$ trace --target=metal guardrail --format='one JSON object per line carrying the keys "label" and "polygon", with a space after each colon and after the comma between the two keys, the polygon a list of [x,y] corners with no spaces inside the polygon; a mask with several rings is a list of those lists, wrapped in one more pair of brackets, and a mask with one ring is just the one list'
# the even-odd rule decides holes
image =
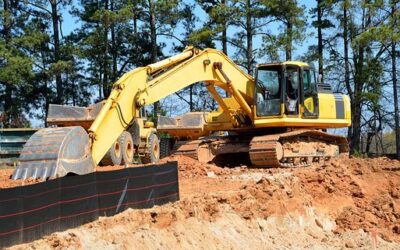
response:
{"label": "metal guardrail", "polygon": [[38,129],[26,128],[12,128],[8,129],[0,129],[0,166],[5,165],[11,165],[15,164],[24,145],[27,141]]}

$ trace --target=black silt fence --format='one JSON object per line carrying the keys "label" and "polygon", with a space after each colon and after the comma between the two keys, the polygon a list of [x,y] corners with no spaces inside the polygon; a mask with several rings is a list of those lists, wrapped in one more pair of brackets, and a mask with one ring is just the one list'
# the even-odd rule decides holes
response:
{"label": "black silt fence", "polygon": [[45,235],[77,226],[95,220],[100,216],[112,216],[128,208],[149,208],[158,205],[179,200],[178,175],[177,162],[170,162],[162,165],[133,168],[127,168],[120,170],[104,172],[97,172],[80,176],[70,176],[32,185],[0,190],[0,248],[35,240]]}

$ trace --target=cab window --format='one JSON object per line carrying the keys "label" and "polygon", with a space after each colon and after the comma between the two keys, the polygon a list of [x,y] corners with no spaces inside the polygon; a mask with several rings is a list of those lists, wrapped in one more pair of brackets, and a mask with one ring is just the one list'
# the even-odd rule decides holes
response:
{"label": "cab window", "polygon": [[299,67],[290,65],[287,67],[286,76],[286,87],[285,104],[286,114],[291,115],[297,115],[298,113],[299,96],[300,92],[300,78]]}
{"label": "cab window", "polygon": [[303,117],[317,118],[318,114],[318,103],[317,86],[316,75],[314,71],[310,69],[304,69],[302,74],[303,78],[303,100],[304,112]]}
{"label": "cab window", "polygon": [[307,69],[303,71],[303,89],[305,96],[315,93],[316,89],[316,83],[315,72],[312,70]]}
{"label": "cab window", "polygon": [[280,72],[281,72],[279,68],[260,68],[256,71],[258,72],[257,76],[256,97],[256,103],[257,115],[259,116],[276,115],[280,114],[280,98],[281,94],[280,81]]}

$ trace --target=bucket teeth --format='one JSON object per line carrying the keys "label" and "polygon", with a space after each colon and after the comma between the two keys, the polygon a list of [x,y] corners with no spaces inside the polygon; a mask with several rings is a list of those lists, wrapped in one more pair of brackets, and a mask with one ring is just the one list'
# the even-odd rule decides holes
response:
{"label": "bucket teeth", "polygon": [[76,127],[49,128],[41,129],[29,138],[22,151],[16,168],[11,179],[25,179],[30,178],[46,180],[47,179],[52,179],[64,176],[70,173],[79,174],[79,175],[93,172],[94,168],[94,164],[91,155],[89,140],[88,136],[84,129],[76,126]]}

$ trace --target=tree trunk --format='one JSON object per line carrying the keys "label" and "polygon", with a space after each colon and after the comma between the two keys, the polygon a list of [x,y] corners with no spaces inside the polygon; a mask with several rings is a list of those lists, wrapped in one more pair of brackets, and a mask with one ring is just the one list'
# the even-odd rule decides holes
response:
{"label": "tree trunk", "polygon": [[293,24],[291,19],[290,17],[287,23],[287,32],[286,49],[286,61],[288,61],[292,60],[292,50],[293,30]]}
{"label": "tree trunk", "polygon": [[[117,80],[117,49],[115,31],[115,24],[113,21],[111,24],[111,36],[112,50],[111,48],[112,54],[112,74],[111,79],[113,83]],[[110,5],[112,13],[114,10],[114,0],[111,0],[111,1]]]}
{"label": "tree trunk", "polygon": [[[60,60],[60,47],[59,26],[59,18],[57,6],[58,4],[57,0],[50,0],[52,17],[53,30],[54,50],[54,63],[58,63]],[[61,76],[61,72],[57,69],[55,73],[56,87],[56,103],[59,104],[63,104],[64,102],[63,89],[63,85]]]}
{"label": "tree trunk", "polygon": [[10,17],[11,12],[10,11],[10,7],[9,0],[3,0],[3,9],[5,13],[3,15],[3,28],[5,43],[5,44],[8,49],[11,37],[11,20],[9,19]]}
{"label": "tree trunk", "polygon": [[[4,12],[8,14],[3,16],[3,29],[5,46],[8,50],[10,48],[11,34],[11,22],[9,14],[11,14],[10,9],[9,0],[3,0],[3,8]],[[5,118],[3,122],[4,127],[9,127],[11,122],[12,116],[11,112],[12,104],[13,99],[12,101],[13,86],[9,83],[5,83],[5,99],[4,108]]]}
{"label": "tree trunk", "polygon": [[[354,154],[360,152],[360,147],[361,125],[361,119],[362,97],[362,93],[364,82],[364,71],[363,73],[364,65],[364,61],[365,47],[359,44],[357,49],[353,50],[353,60],[355,65],[354,88],[354,98],[352,108],[355,108],[352,111],[352,139],[350,145],[350,153]],[[365,16],[365,10],[363,10],[362,21],[362,25],[361,30],[364,31],[366,26],[367,28],[370,22],[368,21],[364,24]],[[368,12],[367,20],[369,20],[370,20]]]}
{"label": "tree trunk", "polygon": [[361,132],[360,134],[361,124],[361,106],[360,101],[359,94],[356,94],[355,103],[355,104],[351,106],[355,109],[352,110],[352,136],[350,142],[350,153],[352,154],[360,152],[360,140]]}
{"label": "tree trunk", "polygon": [[137,29],[137,22],[138,18],[135,12],[133,19],[133,31],[135,36],[136,36],[138,32]]}
{"label": "tree trunk", "polygon": [[355,71],[354,84],[354,97],[352,105],[351,104],[352,110],[352,135],[350,145],[350,151],[352,154],[360,152],[361,120],[361,109],[363,82],[363,76],[364,54],[364,47],[358,44],[358,53],[354,52]]}
{"label": "tree trunk", "polygon": [[[227,24],[226,20],[224,20],[222,26],[223,24],[222,35],[222,50],[225,55],[228,55],[227,46]],[[225,7],[226,1],[226,0],[222,0],[221,2]]]}
{"label": "tree trunk", "polygon": [[[344,3],[343,8],[343,32],[344,52],[344,57],[345,77],[345,85],[351,101],[351,110],[354,110],[354,98],[352,89],[350,83],[350,79],[349,58],[349,54],[348,33],[348,19],[347,8],[346,3]],[[352,135],[352,127],[354,126],[350,126],[349,128],[348,126],[348,140],[351,141]]]}
{"label": "tree trunk", "polygon": [[[158,48],[157,43],[156,24],[155,12],[153,0],[148,0],[149,6],[149,15],[150,21],[149,19],[150,27],[151,49],[151,62],[154,63],[157,61],[157,52]],[[160,110],[160,106],[159,101],[158,101],[153,104],[153,116],[156,117]]]}
{"label": "tree trunk", "polygon": [[227,27],[226,23],[223,24],[222,37],[222,50],[225,55],[228,55],[227,46]]}
{"label": "tree trunk", "polygon": [[317,24],[318,42],[318,52],[319,70],[319,75],[321,75],[321,82],[323,82],[323,48],[322,29],[322,5],[321,7],[322,0],[318,0],[317,3]]}
{"label": "tree trunk", "polygon": [[[109,74],[108,55],[109,51],[108,38],[108,28],[109,24],[108,20],[108,16],[106,16],[104,26],[104,44],[103,67],[103,96],[104,98],[108,97],[111,91],[111,87],[109,83]],[[105,10],[107,11],[109,8],[109,1],[105,0]]]}
{"label": "tree trunk", "polygon": [[190,99],[189,100],[190,112],[193,112],[194,111],[193,98],[193,85],[190,85],[189,90],[190,97],[189,97]]}
{"label": "tree trunk", "polygon": [[156,22],[154,5],[153,0],[149,0],[149,5],[150,29],[151,47],[151,59],[152,63],[155,63],[157,60],[157,41],[156,26]]}
{"label": "tree trunk", "polygon": [[369,156],[371,155],[371,144],[373,139],[373,135],[375,135],[371,132],[368,132],[367,135],[365,148],[365,152],[363,152]]}
{"label": "tree trunk", "polygon": [[[98,70],[98,76],[96,75],[98,87],[98,101],[102,100],[103,99],[104,91],[104,87],[102,74],[104,65],[103,62],[103,56],[105,55],[99,55],[95,56],[97,57],[99,64],[98,62],[98,67],[97,72]],[[97,21],[96,24],[96,29],[101,30],[101,25],[99,21]],[[97,6],[100,6],[100,4],[99,0],[97,0],[96,3]]]}
{"label": "tree trunk", "polygon": [[[400,135],[399,114],[398,100],[397,83],[397,78],[396,57],[396,43],[393,39],[391,45],[391,52],[392,70],[393,90],[394,112],[395,124],[396,146],[396,155],[397,159],[400,159]],[[395,3],[393,3],[392,6],[392,14],[391,12],[393,23],[393,28],[397,27],[396,26],[395,17],[394,18],[395,12]]]}
{"label": "tree trunk", "polygon": [[[227,45],[228,40],[227,37],[227,30],[228,26],[226,20],[224,20],[222,26],[223,24],[222,37],[222,50],[224,54],[228,56]],[[229,97],[229,92],[227,91],[225,91],[225,97]],[[224,6],[226,4],[226,0],[222,0],[221,2]]]}
{"label": "tree trunk", "polygon": [[248,74],[252,75],[253,73],[253,35],[252,30],[253,32],[252,23],[251,6],[251,2],[252,1],[248,0],[246,2],[246,32],[247,44],[246,57],[247,63],[246,67],[247,67]]}
{"label": "tree trunk", "polygon": [[[46,52],[49,51],[48,45],[49,47],[49,45],[47,41],[42,41],[40,44],[40,61],[42,65],[42,69],[40,73],[40,77],[43,78],[44,83],[43,94],[45,100],[44,101],[44,108],[43,106],[44,112],[44,127],[48,127],[47,126],[48,108],[51,101],[50,99],[49,90],[49,78],[47,73],[48,71],[48,62]],[[45,33],[45,27],[42,27],[40,31],[44,33]]]}

